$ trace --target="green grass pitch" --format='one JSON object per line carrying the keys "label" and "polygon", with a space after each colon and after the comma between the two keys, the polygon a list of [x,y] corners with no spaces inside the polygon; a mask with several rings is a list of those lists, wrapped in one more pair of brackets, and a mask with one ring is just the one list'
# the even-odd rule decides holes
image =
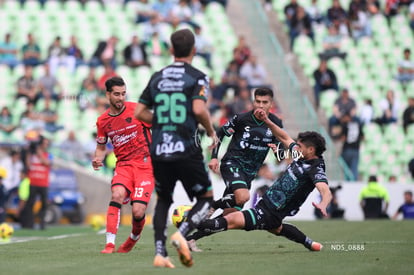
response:
{"label": "green grass pitch", "polygon": [[[198,244],[204,251],[200,253],[193,253],[195,263],[192,268],[186,268],[180,264],[175,250],[169,245],[169,254],[177,268],[173,269],[161,269],[152,267],[154,251],[152,226],[147,226],[144,230],[142,238],[134,249],[128,254],[101,255],[100,250],[104,248],[105,237],[86,226],[68,226],[50,227],[43,231],[16,230],[11,242],[0,244],[0,274],[105,274],[267,274],[414,274],[414,243],[413,239],[414,221],[386,221],[357,222],[334,221],[291,222],[313,239],[321,242],[325,246],[322,252],[310,252],[302,246],[284,238],[274,236],[264,231],[231,231],[220,233],[200,240]],[[118,246],[124,241],[129,233],[129,227],[120,227],[117,242]],[[174,231],[170,226],[169,235]]]}

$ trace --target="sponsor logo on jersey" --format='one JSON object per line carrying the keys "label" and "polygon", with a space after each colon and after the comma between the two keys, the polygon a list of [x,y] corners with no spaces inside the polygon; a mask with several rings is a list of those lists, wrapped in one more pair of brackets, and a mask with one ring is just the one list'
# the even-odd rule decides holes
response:
{"label": "sponsor logo on jersey", "polygon": [[270,136],[272,136],[272,133],[270,129],[268,128],[267,127],[266,134],[265,135],[269,137]]}
{"label": "sponsor logo on jersey", "polygon": [[112,137],[112,142],[114,147],[118,147],[128,142],[132,139],[137,137],[137,132],[135,131],[130,134],[126,135],[116,135]]}
{"label": "sponsor logo on jersey", "polygon": [[172,142],[173,136],[169,134],[165,133],[163,135],[163,143],[159,144],[157,144],[156,149],[156,155],[168,154],[172,154],[176,152],[184,152],[184,143],[181,141],[176,142]]}
{"label": "sponsor logo on jersey", "polygon": [[132,119],[133,118],[129,117],[124,120],[128,123],[131,123]]}
{"label": "sponsor logo on jersey", "polygon": [[169,79],[163,79],[165,80],[161,80],[158,84],[158,89],[161,91],[182,91],[185,84],[185,81],[180,80],[176,81]]}

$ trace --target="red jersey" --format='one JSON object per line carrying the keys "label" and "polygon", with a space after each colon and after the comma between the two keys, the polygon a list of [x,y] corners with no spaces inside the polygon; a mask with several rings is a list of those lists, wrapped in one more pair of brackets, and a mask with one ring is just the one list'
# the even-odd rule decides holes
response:
{"label": "red jersey", "polygon": [[[42,164],[38,156],[34,154],[30,156],[30,165],[29,172],[28,176],[30,180],[30,185],[40,187],[47,187],[49,186],[49,182],[50,166],[48,165]],[[49,154],[46,152],[44,152],[43,155],[44,158],[49,158]]]}
{"label": "red jersey", "polygon": [[117,157],[117,161],[128,161],[132,160],[148,162],[150,159],[149,145],[151,141],[150,125],[140,121],[135,118],[134,114],[136,103],[130,102],[125,102],[125,108],[120,114],[112,115],[109,113],[109,109],[98,118],[96,123],[97,127],[97,143],[102,145],[107,143],[109,138],[113,144],[115,156]]}

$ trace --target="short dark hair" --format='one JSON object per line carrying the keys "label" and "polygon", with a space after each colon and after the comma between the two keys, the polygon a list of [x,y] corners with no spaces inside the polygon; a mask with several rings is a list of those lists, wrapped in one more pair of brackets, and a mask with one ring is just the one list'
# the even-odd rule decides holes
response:
{"label": "short dark hair", "polygon": [[182,29],[173,33],[170,38],[171,42],[174,52],[174,56],[179,58],[181,57],[185,57],[190,56],[192,50],[195,44],[195,40],[194,35],[191,31],[190,29]]}
{"label": "short dark hair", "polygon": [[254,94],[254,96],[271,96],[269,97],[273,98],[273,94],[274,95],[272,90],[268,88],[264,87],[260,88],[255,89]]}
{"label": "short dark hair", "polygon": [[409,190],[408,190],[403,193],[406,195],[408,195],[413,196],[413,192]]}
{"label": "short dark hair", "polygon": [[319,133],[312,131],[307,131],[303,132],[300,132],[298,135],[297,140],[301,142],[307,146],[310,146],[315,148],[315,155],[317,156],[321,156],[326,149],[326,142],[324,138]]}
{"label": "short dark hair", "polygon": [[112,77],[105,81],[105,85],[107,93],[108,92],[112,92],[114,86],[125,86],[125,82],[124,81],[121,77],[115,76],[116,77]]}
{"label": "short dark hair", "polygon": [[376,175],[370,175],[368,179],[368,182],[377,182],[377,178]]}

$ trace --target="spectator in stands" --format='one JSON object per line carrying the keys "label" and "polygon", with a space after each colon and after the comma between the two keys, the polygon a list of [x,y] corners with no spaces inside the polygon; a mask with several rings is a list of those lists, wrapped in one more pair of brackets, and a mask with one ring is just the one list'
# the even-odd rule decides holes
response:
{"label": "spectator in stands", "polygon": [[70,45],[66,48],[67,60],[67,67],[69,72],[73,73],[78,66],[85,64],[84,55],[83,57],[83,52],[78,45],[76,36],[72,35],[70,38]]}
{"label": "spectator in stands", "polygon": [[147,55],[145,47],[145,44],[140,42],[139,38],[137,35],[133,35],[132,38],[131,43],[126,46],[123,51],[123,55],[125,64],[130,67],[132,68],[136,68],[142,66],[149,66],[148,60],[147,59]]}
{"label": "spectator in stands", "polygon": [[[221,102],[226,95],[228,90],[228,89],[232,89],[236,92],[238,88],[239,80],[239,69],[238,65],[236,61],[232,60],[233,61],[229,62],[221,78],[221,83],[217,84],[214,89],[211,89],[213,98],[218,101]],[[211,88],[211,84],[210,82],[210,86]]]}
{"label": "spectator in stands", "polygon": [[387,18],[389,24],[391,18],[399,13],[399,0],[386,0],[384,9],[384,13]]}
{"label": "spectator in stands", "polygon": [[385,125],[391,123],[395,123],[398,121],[398,117],[400,109],[400,105],[398,100],[395,97],[394,91],[392,90],[388,90],[386,94],[386,98],[382,99],[379,103],[380,108],[382,113],[380,117],[376,119],[376,122],[381,125]]}
{"label": "spectator in stands", "polygon": [[379,183],[375,175],[371,175],[368,180],[368,184],[361,190],[359,197],[361,207],[364,213],[365,219],[371,219],[388,218],[387,211],[389,203],[389,194],[386,188]]}
{"label": "spectator in stands", "polygon": [[322,10],[318,5],[318,1],[316,0],[311,0],[310,6],[306,7],[306,12],[309,16],[311,20],[313,26],[316,26],[324,24],[325,18],[324,14]]}
{"label": "spectator in stands", "polygon": [[0,42],[0,64],[4,64],[8,66],[11,70],[12,69],[20,63],[18,59],[18,55],[19,51],[16,44],[15,43],[11,41],[11,34],[6,32],[5,36],[4,41]]}
{"label": "spectator in stands", "polygon": [[371,36],[371,28],[369,16],[366,10],[366,3],[360,0],[353,0],[350,4],[348,15],[349,19],[349,23],[351,34],[354,40],[358,40],[362,37],[367,36]]}
{"label": "spectator in stands", "polygon": [[286,23],[289,29],[291,28],[293,18],[296,16],[297,8],[299,7],[299,3],[298,5],[297,0],[291,0],[284,8],[284,12],[286,20]]}
{"label": "spectator in stands", "polygon": [[257,56],[255,55],[250,55],[250,56],[246,62],[241,66],[240,71],[240,77],[246,79],[248,84],[249,89],[261,87],[270,87],[270,86],[267,82],[266,78],[267,76],[267,72],[263,65],[258,62],[257,60]]}
{"label": "spectator in stands", "polygon": [[83,111],[87,109],[97,109],[99,105],[103,104],[104,106],[107,102],[107,101],[103,92],[98,89],[96,82],[90,79],[85,79],[78,95],[79,103],[79,107],[81,111]]}
{"label": "spectator in stands", "polygon": [[293,50],[294,44],[295,39],[300,35],[307,35],[314,43],[314,34],[310,17],[306,13],[303,7],[299,6],[297,9],[295,14],[291,21],[290,26],[289,32],[290,40],[290,49]]}
{"label": "spectator in stands", "polygon": [[212,69],[211,61],[213,49],[213,45],[211,41],[202,33],[202,29],[201,26],[195,26],[194,29],[195,35],[194,33],[195,39],[195,41],[196,55],[200,56],[206,61],[206,65],[211,69]]}
{"label": "spectator in stands", "polygon": [[96,143],[97,133],[95,132],[93,132],[90,137],[90,138],[85,141],[83,141],[83,146],[86,157],[88,161],[92,161],[94,159],[95,155]]}
{"label": "spectator in stands", "polygon": [[414,33],[414,1],[410,4],[409,9],[409,21],[410,27]]}
{"label": "spectator in stands", "polygon": [[51,98],[46,97],[44,100],[44,107],[39,113],[40,117],[45,123],[45,130],[50,133],[55,133],[60,130],[64,129],[64,126],[60,125],[57,124],[59,117],[56,111],[51,106]]}
{"label": "spectator in stands", "polygon": [[[403,114],[403,126],[405,133],[407,133],[407,129],[409,126],[414,124],[414,95],[410,95],[408,99],[408,105],[404,111]],[[412,126],[410,127],[414,127],[414,126]]]}
{"label": "spectator in stands", "polygon": [[24,65],[31,66],[37,66],[41,64],[42,64],[41,57],[41,51],[39,46],[36,42],[34,36],[30,33],[28,33],[27,38],[27,43],[23,45],[21,52],[22,52],[23,57],[22,62]]}
{"label": "spectator in stands", "polygon": [[343,143],[341,155],[347,165],[350,169],[352,173],[352,178],[346,175],[346,180],[352,180],[356,181],[359,179],[358,174],[359,156],[360,148],[360,144],[363,138],[362,125],[358,117],[356,116],[352,116],[348,113],[343,115],[341,121],[342,131],[341,135],[341,139]]}
{"label": "spectator in stands", "polygon": [[17,127],[17,125],[14,125],[13,120],[13,116],[11,112],[10,111],[9,107],[5,106],[3,106],[0,113],[0,130],[8,134],[14,131]]}
{"label": "spectator in stands", "polygon": [[60,101],[63,95],[63,88],[61,84],[55,76],[51,74],[50,68],[49,64],[45,63],[43,66],[44,70],[44,75],[39,78],[37,83],[39,91],[38,96],[38,98],[47,98],[52,99],[56,101]]}
{"label": "spectator in stands", "polygon": [[152,5],[149,0],[139,0],[137,1],[136,12],[136,23],[143,23],[149,21],[151,17],[155,12],[152,7]]}
{"label": "spectator in stands", "polygon": [[242,66],[245,61],[249,58],[251,54],[251,50],[249,45],[248,45],[244,36],[242,35],[241,34],[238,38],[238,42],[234,49],[233,50],[233,60],[237,63],[239,67]]}
{"label": "spectator in stands", "polygon": [[398,67],[398,73],[396,77],[395,78],[403,84],[407,84],[409,82],[414,80],[414,61],[411,60],[411,51],[409,48],[405,48],[403,52],[403,59],[399,62]]}
{"label": "spectator in stands", "polygon": [[57,36],[49,47],[48,50],[48,56],[47,61],[49,65],[50,73],[51,75],[55,76],[59,67],[62,66],[66,66],[66,51],[61,42],[61,37]]}
{"label": "spectator in stands", "polygon": [[253,109],[253,104],[251,96],[250,90],[246,88],[243,88],[235,98],[231,105],[232,109],[232,114],[238,114],[243,113],[249,111]]}
{"label": "spectator in stands", "polygon": [[153,56],[164,57],[168,57],[169,55],[169,46],[167,42],[161,38],[158,32],[154,32],[149,40],[145,42],[145,49],[148,54]]}
{"label": "spectator in stands", "polygon": [[178,3],[174,4],[174,5],[171,10],[171,14],[172,20],[176,20],[180,23],[184,23],[188,24],[194,28],[194,27],[198,25],[193,21],[192,20],[193,14],[191,9],[187,0],[178,0]]}
{"label": "spectator in stands", "polygon": [[158,33],[162,40],[165,40],[165,36],[164,29],[166,29],[166,23],[161,21],[159,14],[155,14],[151,16],[150,21],[146,22],[142,24],[142,38],[144,42],[149,41],[153,35],[154,33]]}
{"label": "spectator in stands", "polygon": [[414,206],[413,195],[412,191],[409,190],[404,192],[404,202],[398,209],[393,216],[392,219],[396,220],[400,214],[403,214],[403,219],[414,219]]}
{"label": "spectator in stands", "polygon": [[99,91],[105,92],[106,90],[105,82],[110,78],[111,78],[118,75],[117,74],[114,69],[110,64],[105,64],[104,67],[104,72],[102,76],[101,75],[97,83],[98,87],[101,90]]}
{"label": "spectator in stands", "polygon": [[329,23],[334,25],[338,30],[340,34],[345,36],[349,34],[348,27],[348,23],[349,25],[347,12],[345,10],[341,5],[340,1],[338,0],[334,0],[332,1],[332,5],[327,11],[327,18]]}
{"label": "spectator in stands", "polygon": [[118,38],[115,36],[111,36],[105,41],[100,41],[93,55],[91,60],[90,65],[94,67],[101,65],[110,64],[114,69],[116,66],[116,56],[117,52],[116,47],[118,42]]}
{"label": "spectator in stands", "polygon": [[342,119],[346,113],[352,117],[356,116],[356,104],[355,100],[350,97],[348,88],[343,88],[341,93],[339,97],[335,102],[333,108],[333,115],[329,119],[329,132],[332,138],[337,138],[341,136],[342,129],[341,124]]}
{"label": "spectator in stands", "polygon": [[170,0],[155,0],[157,1],[153,1],[152,8],[152,10],[156,12],[160,18],[160,20],[164,22],[168,22],[173,5],[174,6],[172,1]]}
{"label": "spectator in stands", "polygon": [[335,74],[331,69],[327,67],[327,60],[321,58],[319,66],[313,73],[314,83],[315,83],[314,88],[314,93],[316,105],[317,109],[319,107],[320,97],[321,92],[331,89],[338,91],[338,86],[337,79]]}
{"label": "spectator in stands", "polygon": [[200,3],[204,6],[206,6],[211,3],[215,2],[220,4],[225,8],[226,8],[228,0],[200,0]]}
{"label": "spectator in stands", "polygon": [[59,148],[63,154],[63,158],[67,160],[72,161],[79,163],[86,163],[87,160],[83,145],[82,144],[77,138],[75,132],[72,130],[70,130],[66,139],[62,141],[62,142],[59,146]]}
{"label": "spectator in stands", "polygon": [[25,98],[30,102],[35,103],[37,99],[37,81],[34,79],[33,74],[33,67],[31,66],[26,65],[24,68],[24,75],[17,79],[17,88],[16,99],[21,98]]}
{"label": "spectator in stands", "polygon": [[374,110],[371,99],[366,99],[364,100],[364,104],[360,109],[359,116],[362,124],[365,125],[371,123],[374,119]]}
{"label": "spectator in stands", "polygon": [[45,129],[45,121],[41,118],[40,114],[35,111],[33,103],[28,103],[27,106],[26,110],[22,113],[22,116],[20,120],[20,127],[23,131],[25,136],[29,134],[31,134],[35,135],[39,133],[42,133]]}
{"label": "spectator in stands", "polygon": [[339,34],[336,26],[332,24],[331,23],[328,27],[328,33],[323,39],[323,52],[319,54],[320,59],[325,59],[327,60],[333,57],[338,57],[344,59],[346,59],[345,58],[347,54],[346,53],[341,51],[341,49],[342,35]]}

